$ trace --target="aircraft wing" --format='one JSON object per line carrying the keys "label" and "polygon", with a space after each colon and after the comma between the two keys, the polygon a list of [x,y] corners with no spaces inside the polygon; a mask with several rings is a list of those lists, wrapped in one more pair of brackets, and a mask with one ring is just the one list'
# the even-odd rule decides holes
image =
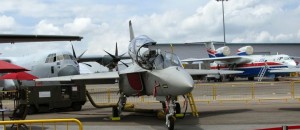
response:
{"label": "aircraft wing", "polygon": [[104,58],[104,56],[100,55],[95,55],[85,56],[85,55],[81,57],[77,60],[80,62],[96,62],[100,63],[103,62]]}
{"label": "aircraft wing", "polygon": [[243,71],[227,70],[207,70],[191,69],[184,69],[191,75],[202,75],[217,74],[223,75],[234,74],[238,74],[243,73]]}
{"label": "aircraft wing", "polygon": [[271,73],[289,73],[296,72],[300,72],[300,68],[284,68],[280,69],[274,69],[268,71]]}
{"label": "aircraft wing", "polygon": [[115,80],[119,78],[119,76],[118,72],[106,72],[102,73],[98,73],[84,74],[80,75],[64,76],[59,77],[43,78],[35,79],[36,82],[56,82],[54,81],[63,82],[78,82],[86,84],[100,84],[115,83]]}
{"label": "aircraft wing", "polygon": [[211,63],[215,61],[219,61],[225,63],[234,63],[238,64],[250,62],[252,60],[248,58],[247,58],[244,56],[226,56],[228,57],[223,57],[209,58],[205,58],[197,59],[193,58],[182,60],[180,61],[185,62],[191,63],[194,62],[198,62],[203,61],[201,62]]}
{"label": "aircraft wing", "polygon": [[80,40],[84,37],[76,36],[58,35],[32,35],[14,34],[0,34],[0,43],[10,43],[25,42],[40,42],[57,41],[82,41]]}

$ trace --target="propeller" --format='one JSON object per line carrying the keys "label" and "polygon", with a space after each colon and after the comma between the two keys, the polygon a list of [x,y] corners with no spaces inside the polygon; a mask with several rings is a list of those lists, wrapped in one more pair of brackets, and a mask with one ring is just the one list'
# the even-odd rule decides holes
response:
{"label": "propeller", "polygon": [[126,53],[123,54],[119,56],[118,53],[118,48],[117,43],[116,41],[115,55],[112,54],[104,50],[112,59],[112,61],[107,65],[105,66],[108,67],[110,69],[112,69],[116,67],[119,61],[127,67],[128,67],[128,65],[122,61],[121,62],[121,57],[125,55]]}
{"label": "propeller", "polygon": [[[72,43],[71,45],[72,49],[73,57],[75,57],[76,61],[79,62],[81,57],[84,55],[87,50],[86,50],[78,56],[78,59],[73,45]],[[92,67],[92,65],[86,63],[82,63],[90,67]]]}

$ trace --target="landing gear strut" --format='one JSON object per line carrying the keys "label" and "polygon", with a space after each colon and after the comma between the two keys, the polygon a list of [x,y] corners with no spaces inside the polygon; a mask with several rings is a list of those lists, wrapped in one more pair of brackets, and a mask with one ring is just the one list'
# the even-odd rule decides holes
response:
{"label": "landing gear strut", "polygon": [[180,109],[180,105],[175,102],[175,97],[174,99],[171,97],[167,96],[166,99],[166,111],[165,109],[166,115],[166,125],[168,128],[168,130],[174,130],[175,121],[176,119],[175,114],[178,110],[179,111],[181,110],[177,108],[179,107]]}
{"label": "landing gear strut", "polygon": [[126,95],[122,94],[120,94],[119,100],[116,107],[113,107],[113,118],[115,118],[120,117],[121,113],[124,109],[127,99]]}

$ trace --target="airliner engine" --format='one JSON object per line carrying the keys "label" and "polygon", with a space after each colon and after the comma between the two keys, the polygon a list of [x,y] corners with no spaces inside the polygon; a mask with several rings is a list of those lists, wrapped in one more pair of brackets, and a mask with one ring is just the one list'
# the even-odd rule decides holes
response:
{"label": "airliner engine", "polygon": [[216,50],[216,52],[215,56],[217,57],[221,57],[228,56],[230,53],[230,48],[228,46],[224,46],[219,48]]}
{"label": "airliner engine", "polygon": [[249,55],[253,54],[253,47],[251,46],[246,46],[239,48],[237,51],[237,55],[241,55],[239,56],[245,55]]}

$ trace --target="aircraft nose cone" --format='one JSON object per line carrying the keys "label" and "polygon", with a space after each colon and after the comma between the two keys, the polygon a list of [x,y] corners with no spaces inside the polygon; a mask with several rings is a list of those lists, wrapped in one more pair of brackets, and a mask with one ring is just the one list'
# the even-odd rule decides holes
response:
{"label": "aircraft nose cone", "polygon": [[75,67],[71,65],[67,65],[69,66],[66,66],[59,70],[58,75],[59,76],[63,76],[74,75],[78,75],[79,74],[79,70]]}
{"label": "aircraft nose cone", "polygon": [[288,62],[288,66],[289,68],[293,68],[296,67],[296,62],[294,61],[290,61],[292,62]]}
{"label": "aircraft nose cone", "polygon": [[174,90],[175,89],[179,92],[181,92],[177,94],[180,95],[186,94],[192,91],[194,87],[194,82],[191,76],[182,68],[179,67],[175,69],[179,71],[179,73],[175,75],[171,75],[173,79],[170,82],[171,85],[174,86]]}
{"label": "aircraft nose cone", "polygon": [[194,83],[192,78],[189,73],[186,72],[183,68],[175,66],[173,66],[160,71],[154,74],[158,77],[165,82],[161,83],[163,92],[164,92],[164,95],[184,95],[192,91],[194,87]]}

